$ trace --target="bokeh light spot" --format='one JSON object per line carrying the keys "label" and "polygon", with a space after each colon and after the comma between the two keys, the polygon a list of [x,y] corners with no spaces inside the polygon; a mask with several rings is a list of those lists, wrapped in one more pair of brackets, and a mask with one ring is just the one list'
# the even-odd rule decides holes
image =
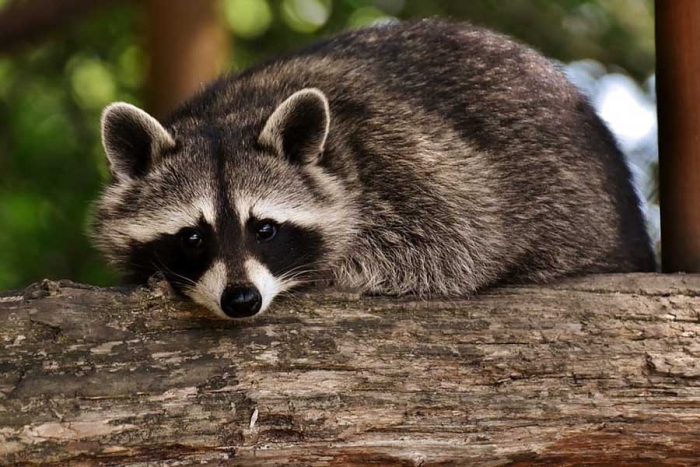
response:
{"label": "bokeh light spot", "polygon": [[284,0],[282,6],[282,13],[284,21],[294,30],[305,33],[313,33],[326,24],[330,16],[332,3],[331,0]]}
{"label": "bokeh light spot", "polygon": [[71,71],[70,78],[72,90],[79,104],[83,107],[89,109],[98,109],[103,107],[113,101],[115,97],[116,86],[113,74],[108,69],[102,62],[92,59],[80,59],[69,64]]}
{"label": "bokeh light spot", "polygon": [[369,26],[382,23],[396,21],[396,18],[386,15],[385,12],[378,8],[369,6],[357,9],[353,13],[348,20],[348,26],[353,28]]}
{"label": "bokeh light spot", "polygon": [[248,39],[256,38],[262,35],[269,29],[273,18],[271,9],[267,0],[226,0],[223,5],[225,18],[230,28],[237,36]]}

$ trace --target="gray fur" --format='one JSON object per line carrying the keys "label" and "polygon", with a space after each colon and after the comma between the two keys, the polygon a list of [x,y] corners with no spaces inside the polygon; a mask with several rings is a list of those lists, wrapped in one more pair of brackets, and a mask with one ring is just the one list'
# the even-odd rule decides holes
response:
{"label": "gray fur", "polygon": [[[285,214],[288,225],[299,225],[322,236],[323,253],[278,277],[282,283],[312,282],[330,275],[336,284],[378,294],[465,295],[496,283],[546,280],[573,274],[654,270],[655,265],[643,219],[624,159],[610,134],[586,100],[546,58],[519,43],[480,28],[431,20],[378,27],[347,33],[293,55],[217,81],[184,105],[163,126],[178,144],[175,148],[152,147],[147,171],[139,177],[116,177],[97,205],[95,225],[96,242],[114,261],[127,267],[134,249],[163,233],[164,219],[180,211],[182,227],[208,208],[218,245],[212,259],[225,262],[229,283],[246,281],[243,259],[258,254],[249,250],[245,231],[231,227],[243,223],[254,209]],[[153,234],[134,239],[133,225]],[[118,153],[105,141],[111,161]],[[106,113],[104,125],[109,128],[113,117]],[[115,138],[124,133],[116,125]]]}

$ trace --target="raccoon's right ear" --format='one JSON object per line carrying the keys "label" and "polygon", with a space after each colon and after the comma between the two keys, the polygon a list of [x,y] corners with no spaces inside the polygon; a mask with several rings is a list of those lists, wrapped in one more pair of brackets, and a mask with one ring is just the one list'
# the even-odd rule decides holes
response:
{"label": "raccoon's right ear", "polygon": [[266,123],[259,137],[259,142],[263,145],[274,149],[280,156],[285,157],[292,162],[300,164],[309,164],[317,161],[324,149],[329,130],[330,120],[330,113],[328,100],[323,92],[314,88],[307,88],[294,93],[277,107]]}
{"label": "raccoon's right ear", "polygon": [[127,180],[145,175],[152,164],[154,158],[162,151],[174,148],[176,143],[168,131],[153,117],[146,112],[130,104],[120,102],[112,104],[106,107],[102,114],[101,126],[102,130],[102,143],[108,159],[112,175],[119,180]]}

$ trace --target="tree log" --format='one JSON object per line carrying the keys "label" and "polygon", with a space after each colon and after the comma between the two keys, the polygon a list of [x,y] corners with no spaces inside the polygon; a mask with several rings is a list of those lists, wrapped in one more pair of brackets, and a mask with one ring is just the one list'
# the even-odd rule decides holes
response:
{"label": "tree log", "polygon": [[162,283],[139,289],[102,289],[65,282],[46,281],[0,300],[0,463],[16,465],[64,465],[169,466],[177,465],[242,466],[541,466],[584,465],[607,466],[700,466],[700,275],[603,275],[569,280],[552,285],[496,288],[469,300],[420,302],[408,299],[364,298],[342,293],[300,296],[288,299],[256,319],[240,322],[223,321],[192,305],[174,300]]}

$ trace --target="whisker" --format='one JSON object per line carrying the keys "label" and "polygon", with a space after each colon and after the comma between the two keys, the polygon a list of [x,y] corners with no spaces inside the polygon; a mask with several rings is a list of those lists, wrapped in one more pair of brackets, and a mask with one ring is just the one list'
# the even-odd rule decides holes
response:
{"label": "whisker", "polygon": [[[177,278],[185,281],[185,284],[191,285],[196,287],[197,283],[191,279],[184,276],[174,271],[166,266],[160,259],[156,252],[155,257],[159,264],[153,263],[154,266],[167,276],[166,272],[173,276]],[[160,265],[165,271],[161,270],[158,266]]]}
{"label": "whisker", "polygon": [[283,281],[289,280],[291,278],[295,278],[303,275],[323,273],[328,273],[332,270],[324,268],[323,269],[315,268],[310,268],[311,265],[301,265],[286,272],[279,277],[278,280]]}

